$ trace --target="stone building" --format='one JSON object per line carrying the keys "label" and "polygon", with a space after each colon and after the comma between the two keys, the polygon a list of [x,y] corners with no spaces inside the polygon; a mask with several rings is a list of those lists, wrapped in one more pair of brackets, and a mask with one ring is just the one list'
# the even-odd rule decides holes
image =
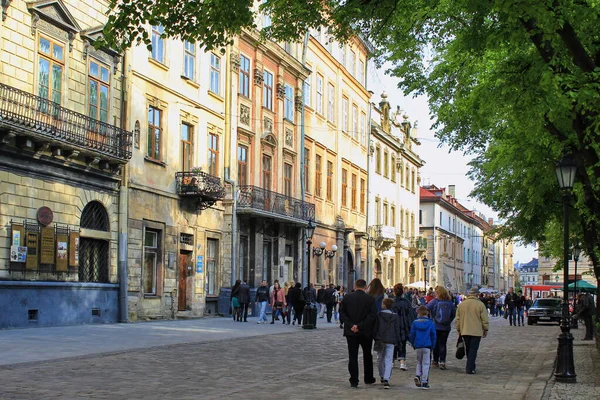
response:
{"label": "stone building", "polygon": [[369,209],[370,258],[373,261],[367,270],[367,277],[379,277],[386,287],[391,287],[396,283],[412,283],[425,280],[425,273],[421,263],[426,246],[426,241],[419,236],[417,216],[419,209],[419,169],[425,164],[415,150],[420,143],[416,137],[417,131],[399,107],[392,113],[387,95],[383,94],[379,107],[372,108],[369,172]]}
{"label": "stone building", "polygon": [[127,319],[123,300],[119,314],[119,299],[124,300],[124,286],[119,294],[119,278],[125,271],[118,255],[120,235],[124,221],[121,186],[124,168],[131,156],[132,134],[125,129],[123,118],[123,64],[121,55],[110,49],[94,49],[93,44],[106,22],[104,2],[45,0],[29,2],[2,2],[0,84],[0,306],[0,328],[105,322]]}

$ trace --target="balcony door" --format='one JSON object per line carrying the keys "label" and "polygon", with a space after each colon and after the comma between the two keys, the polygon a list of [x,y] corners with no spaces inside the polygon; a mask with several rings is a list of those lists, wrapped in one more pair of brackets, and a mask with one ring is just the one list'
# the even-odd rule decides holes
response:
{"label": "balcony door", "polygon": [[264,190],[264,211],[270,211],[272,207],[273,199],[272,200],[271,195],[272,169],[272,159],[269,155],[263,154],[262,159],[262,187]]}
{"label": "balcony door", "polygon": [[181,171],[190,171],[193,166],[193,127],[188,124],[182,123],[181,128]]}

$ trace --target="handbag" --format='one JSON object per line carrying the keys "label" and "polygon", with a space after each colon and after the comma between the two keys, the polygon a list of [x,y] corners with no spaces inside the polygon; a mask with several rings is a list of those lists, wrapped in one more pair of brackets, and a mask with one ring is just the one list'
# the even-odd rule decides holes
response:
{"label": "handbag", "polygon": [[507,319],[509,315],[508,312],[508,307],[505,307],[504,312],[503,318],[506,319]]}
{"label": "handbag", "polygon": [[277,301],[274,302],[274,307],[277,308],[282,308],[283,306],[283,302]]}
{"label": "handbag", "polygon": [[463,338],[460,334],[457,341],[456,349],[456,353],[455,355],[457,359],[463,359],[466,353],[466,350],[464,340]]}

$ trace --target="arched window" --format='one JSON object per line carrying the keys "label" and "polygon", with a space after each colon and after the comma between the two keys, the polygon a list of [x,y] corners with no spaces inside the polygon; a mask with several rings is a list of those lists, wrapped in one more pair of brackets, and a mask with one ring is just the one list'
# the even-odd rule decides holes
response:
{"label": "arched window", "polygon": [[110,227],[108,214],[104,206],[99,201],[92,201],[86,205],[82,212],[80,220],[80,228],[85,229],[80,240],[80,253],[79,278],[79,282],[96,282],[109,283],[109,243],[104,232],[110,232]]}

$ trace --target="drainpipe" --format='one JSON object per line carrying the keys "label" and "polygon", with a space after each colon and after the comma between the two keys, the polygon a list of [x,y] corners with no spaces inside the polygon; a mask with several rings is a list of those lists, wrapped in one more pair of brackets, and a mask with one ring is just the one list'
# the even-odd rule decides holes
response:
{"label": "drainpipe", "polygon": [[[301,135],[300,139],[301,149],[301,173],[300,171],[301,180],[300,184],[301,190],[301,196],[302,204],[305,205],[305,190],[306,192],[305,183],[306,178],[305,175],[305,108],[304,89],[304,80],[302,83],[301,130]],[[302,282],[304,283],[308,282],[307,259],[305,252],[305,243],[306,233],[303,229],[302,238],[301,254],[302,268]],[[302,50],[302,66],[306,68],[306,60],[308,45],[310,34],[308,29],[305,34]]]}
{"label": "drainpipe", "polygon": [[[122,168],[122,172],[119,196],[118,242],[118,268],[119,290],[119,322],[124,323],[129,322],[128,315],[128,297],[127,288],[128,284],[127,261],[127,247],[128,241],[127,236],[128,226],[128,169],[126,163]],[[123,56],[121,68],[121,98],[120,102],[121,112],[121,128],[126,130],[127,122],[126,124],[127,115],[125,98],[127,93],[126,64],[126,52]],[[131,145],[133,148],[133,137]]]}
{"label": "drainpipe", "polygon": [[224,182],[232,186],[232,196],[233,200],[232,211],[231,238],[231,286],[234,285],[238,275],[237,266],[237,258],[238,248],[237,235],[237,185],[236,181],[231,179],[231,175],[232,133],[231,121],[232,109],[232,95],[233,97],[232,86],[231,57],[231,45],[227,45],[227,49],[225,105],[225,145]]}

